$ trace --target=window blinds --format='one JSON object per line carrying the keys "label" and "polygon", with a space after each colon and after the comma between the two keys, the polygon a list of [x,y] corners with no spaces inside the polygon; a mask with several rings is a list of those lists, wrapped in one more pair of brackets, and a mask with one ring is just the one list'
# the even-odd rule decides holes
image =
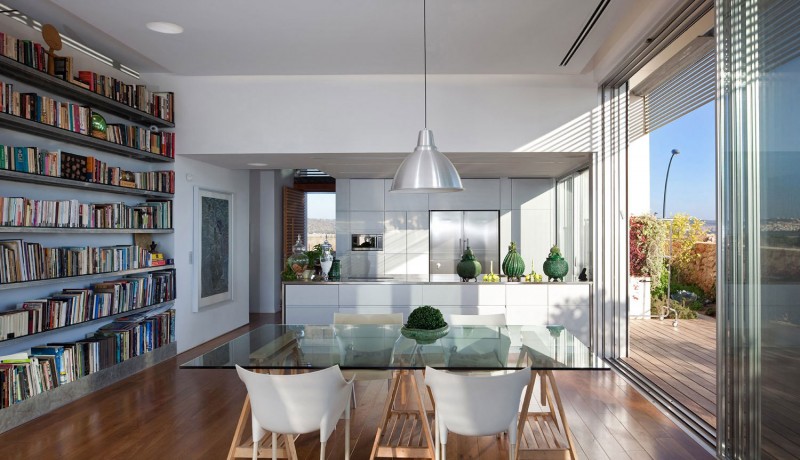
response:
{"label": "window blinds", "polygon": [[682,69],[662,81],[646,81],[639,85],[631,91],[629,114],[629,141],[633,141],[639,137],[669,123],[715,99],[716,89],[716,58],[714,48],[710,46],[695,54],[696,58]]}

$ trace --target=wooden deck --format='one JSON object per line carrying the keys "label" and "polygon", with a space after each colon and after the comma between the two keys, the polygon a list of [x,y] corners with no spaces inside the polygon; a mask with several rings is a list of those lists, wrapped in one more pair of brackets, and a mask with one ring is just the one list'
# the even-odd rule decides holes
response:
{"label": "wooden deck", "polygon": [[711,426],[716,428],[716,322],[714,318],[701,317],[693,320],[680,320],[677,328],[672,327],[672,320],[630,320],[630,355],[625,361]]}
{"label": "wooden deck", "polygon": [[[0,459],[90,459],[103,458],[126,459],[221,459],[227,454],[246,391],[233,370],[194,370],[178,369],[179,364],[245,331],[244,327],[56,410],[0,436]],[[611,371],[557,371],[556,376],[564,406],[580,459],[710,459],[714,458],[622,378]],[[359,404],[353,413],[351,443],[353,460],[368,458],[387,391],[385,381],[357,382],[356,388]],[[453,435],[448,443],[448,458],[500,460],[507,458],[505,439],[494,437],[470,438]],[[299,458],[304,460],[320,458],[318,437],[313,434],[300,437],[297,445]],[[330,440],[327,451],[329,460],[343,458],[343,429],[337,429]]]}

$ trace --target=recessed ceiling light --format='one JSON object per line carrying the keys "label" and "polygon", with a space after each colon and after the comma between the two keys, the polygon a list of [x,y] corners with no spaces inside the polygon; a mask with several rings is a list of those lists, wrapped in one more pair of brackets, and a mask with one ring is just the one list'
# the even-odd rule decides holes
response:
{"label": "recessed ceiling light", "polygon": [[178,34],[182,33],[184,29],[180,26],[176,24],[168,22],[150,22],[146,24],[147,28],[153,31],[166,34]]}
{"label": "recessed ceiling light", "polygon": [[263,167],[269,165],[266,163],[261,163],[256,162],[252,163],[247,163],[248,166],[259,167]]}

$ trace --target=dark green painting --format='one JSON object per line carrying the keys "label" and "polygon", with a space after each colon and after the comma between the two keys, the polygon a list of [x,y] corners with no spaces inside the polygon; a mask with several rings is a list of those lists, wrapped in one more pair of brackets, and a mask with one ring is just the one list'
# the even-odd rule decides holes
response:
{"label": "dark green painting", "polygon": [[230,284],[229,262],[230,256],[230,200],[205,196],[201,196],[201,213],[202,217],[201,228],[201,280],[200,295],[201,299],[230,292]]}

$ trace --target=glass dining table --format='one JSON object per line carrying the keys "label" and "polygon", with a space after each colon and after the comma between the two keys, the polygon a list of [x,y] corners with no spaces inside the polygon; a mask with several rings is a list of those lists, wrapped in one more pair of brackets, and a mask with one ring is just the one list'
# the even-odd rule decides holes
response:
{"label": "glass dining table", "polygon": [[[519,426],[519,458],[535,456],[537,451],[563,451],[564,458],[576,458],[574,446],[557,387],[554,370],[605,370],[609,367],[584,344],[562,326],[452,326],[438,337],[421,337],[411,334],[399,325],[336,324],[332,325],[264,325],[231,340],[204,354],[181,365],[185,369],[233,369],[235,365],[254,370],[273,373],[294,373],[326,368],[336,364],[343,370],[390,370],[394,373],[370,457],[412,458],[434,458],[432,432],[433,402],[420,374],[426,366],[450,371],[479,375],[527,368],[531,370],[531,381],[524,396]],[[252,458],[252,440],[246,438],[245,426],[249,418],[249,398],[244,405],[227,458]],[[271,458],[273,446],[265,445],[258,451]],[[285,455],[286,449],[275,445],[276,450]],[[534,388],[538,388],[537,397],[533,398]],[[272,437],[264,436],[268,444]]]}

